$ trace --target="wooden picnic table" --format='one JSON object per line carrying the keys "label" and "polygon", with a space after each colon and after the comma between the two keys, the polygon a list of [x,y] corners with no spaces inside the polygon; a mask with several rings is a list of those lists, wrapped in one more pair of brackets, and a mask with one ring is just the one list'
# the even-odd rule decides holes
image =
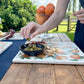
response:
{"label": "wooden picnic table", "polygon": [[[12,64],[11,66],[6,73],[3,78],[0,82],[0,84],[84,84],[84,67],[83,65],[79,66],[81,65],[60,65],[54,64],[56,65],[52,64]],[[61,42],[71,42],[71,41],[67,36],[66,34],[62,33],[55,33],[54,36],[56,37],[52,38],[52,41]],[[46,42],[47,42],[47,40],[43,40]]]}

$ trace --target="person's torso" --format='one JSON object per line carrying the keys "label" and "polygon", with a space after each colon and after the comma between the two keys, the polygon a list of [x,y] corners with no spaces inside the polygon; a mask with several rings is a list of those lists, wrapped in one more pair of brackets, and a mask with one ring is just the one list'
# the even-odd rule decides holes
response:
{"label": "person's torso", "polygon": [[84,8],[84,0],[79,0],[82,7]]}

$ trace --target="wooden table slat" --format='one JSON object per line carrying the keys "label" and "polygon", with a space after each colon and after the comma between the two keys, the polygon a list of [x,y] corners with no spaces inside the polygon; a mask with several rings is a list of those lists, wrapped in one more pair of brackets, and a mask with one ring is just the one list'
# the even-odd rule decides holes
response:
{"label": "wooden table slat", "polygon": [[0,84],[24,84],[25,80],[26,80],[26,76],[29,76],[28,72],[29,73],[30,72],[31,64],[12,64],[11,66],[1,81]]}
{"label": "wooden table slat", "polygon": [[76,66],[78,70],[80,75],[84,82],[84,66]]}
{"label": "wooden table slat", "polygon": [[55,81],[56,79],[56,84],[83,84],[84,83],[82,79],[81,78],[81,77],[78,73],[78,72],[74,66],[62,65],[55,65],[55,73],[56,77]]}
{"label": "wooden table slat", "polygon": [[55,77],[54,79],[54,67],[52,65],[40,64],[33,64],[29,75],[31,76],[28,77],[27,75],[27,78],[24,84],[55,84],[54,81]]}

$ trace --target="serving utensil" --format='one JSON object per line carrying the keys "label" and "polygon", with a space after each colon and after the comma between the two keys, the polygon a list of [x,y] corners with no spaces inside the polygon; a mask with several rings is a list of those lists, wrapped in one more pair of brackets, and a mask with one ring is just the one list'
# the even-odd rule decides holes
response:
{"label": "serving utensil", "polygon": [[11,35],[9,33],[8,35],[4,36],[6,37],[0,38],[0,42],[1,41],[5,39],[9,36]]}

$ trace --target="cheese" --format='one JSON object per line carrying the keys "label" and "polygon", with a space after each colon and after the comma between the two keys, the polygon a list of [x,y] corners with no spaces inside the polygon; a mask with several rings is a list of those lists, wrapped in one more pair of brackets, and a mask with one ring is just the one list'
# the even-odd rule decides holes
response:
{"label": "cheese", "polygon": [[5,33],[1,31],[0,32],[0,37],[4,37],[5,35]]}

